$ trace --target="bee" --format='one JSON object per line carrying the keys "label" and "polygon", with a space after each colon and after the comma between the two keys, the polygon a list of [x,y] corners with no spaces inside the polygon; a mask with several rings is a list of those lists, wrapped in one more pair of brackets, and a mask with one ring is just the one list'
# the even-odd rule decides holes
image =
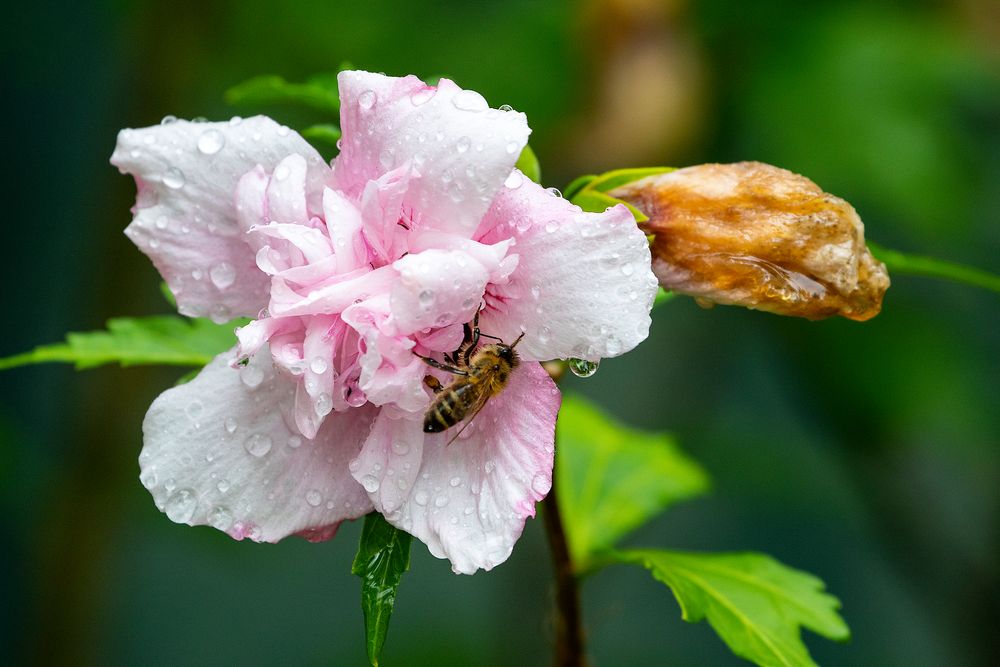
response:
{"label": "bee", "polygon": [[[504,343],[500,338],[481,333],[478,326],[479,316],[478,312],[473,321],[464,325],[465,336],[462,343],[454,353],[444,355],[445,363],[417,354],[427,365],[456,375],[452,381],[444,386],[435,376],[427,374],[424,379],[425,384],[432,389],[435,395],[425,414],[423,429],[424,433],[440,433],[469,417],[468,423],[447,443],[453,442],[476,416],[490,398],[499,395],[505,387],[513,370],[518,366],[520,360],[515,348],[523,337],[524,332],[510,345]],[[498,341],[477,349],[481,337]]]}

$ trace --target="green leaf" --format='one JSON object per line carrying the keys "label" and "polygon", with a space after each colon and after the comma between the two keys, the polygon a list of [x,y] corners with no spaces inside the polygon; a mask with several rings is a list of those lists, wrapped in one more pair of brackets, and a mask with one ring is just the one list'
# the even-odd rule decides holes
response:
{"label": "green leaf", "polygon": [[304,138],[312,142],[321,142],[336,147],[338,142],[341,137],[341,132],[340,128],[332,124],[316,124],[304,129],[301,134]]}
{"label": "green leaf", "polygon": [[563,197],[568,200],[572,200],[576,194],[586,187],[587,187],[590,182],[597,178],[597,175],[590,174],[581,176],[573,180],[563,191]]}
{"label": "green leaf", "polygon": [[666,290],[664,288],[660,287],[654,300],[653,307],[654,309],[661,305],[673,300],[679,295],[675,292]]}
{"label": "green leaf", "polygon": [[536,183],[541,183],[541,178],[540,163],[530,145],[526,145],[522,151],[515,165],[523,174]]}
{"label": "green leaf", "polygon": [[734,653],[759,665],[789,667],[815,665],[800,637],[802,626],[830,639],[843,641],[849,639],[850,631],[838,612],[840,601],[825,592],[823,582],[813,575],[787,567],[767,555],[754,553],[713,554],[647,550],[631,550],[616,554],[619,561],[641,565],[650,570],[654,577],[671,588],[681,607],[683,619],[692,623],[705,619]]}
{"label": "green leaf", "polygon": [[613,197],[602,192],[587,187],[581,190],[572,198],[572,202],[588,212],[604,212],[607,208],[620,204],[624,204],[630,211],[637,222],[644,222],[649,218],[638,209],[629,203]]}
{"label": "green leaf", "polygon": [[708,487],[708,476],[696,463],[681,453],[669,436],[661,433],[647,433],[621,426],[579,397],[569,395],[564,398],[557,425],[557,492],[566,529],[572,559],[578,572],[585,572],[594,565],[593,557],[612,546],[621,538],[674,503],[704,493]]}
{"label": "green leaf", "polygon": [[243,324],[243,319],[220,325],[205,319],[189,319],[177,316],[152,316],[143,318],[118,318],[107,321],[107,330],[67,334],[65,343],[41,346],[32,351],[0,360],[0,370],[31,364],[55,362],[73,363],[80,370],[116,362],[124,366],[151,364],[202,366],[235,344],[234,327]]}
{"label": "green leaf", "polygon": [[312,76],[304,83],[292,83],[277,75],[266,75],[258,76],[231,87],[225,94],[226,103],[233,105],[257,105],[283,103],[301,104],[332,113],[338,113],[340,102],[335,72]]}
{"label": "green leaf", "polygon": [[177,304],[176,299],[174,295],[165,281],[160,283],[160,290],[162,295],[167,302],[173,309],[177,310]]}
{"label": "green leaf", "polygon": [[869,241],[868,246],[873,255],[885,264],[891,275],[906,274],[950,280],[994,291],[1000,293],[1000,276],[986,271],[943,260],[927,257],[910,255],[882,247]]}
{"label": "green leaf", "polygon": [[378,659],[387,634],[389,622],[402,573],[409,569],[410,535],[393,527],[376,511],[366,516],[358,551],[352,566],[352,573],[362,578],[362,605],[365,621],[367,655],[372,665],[378,665]]}
{"label": "green leaf", "polygon": [[596,177],[587,185],[587,188],[601,192],[607,192],[620,186],[652,175],[669,172],[675,170],[675,168],[669,167],[647,167],[645,168],[628,168],[615,170],[607,172]]}

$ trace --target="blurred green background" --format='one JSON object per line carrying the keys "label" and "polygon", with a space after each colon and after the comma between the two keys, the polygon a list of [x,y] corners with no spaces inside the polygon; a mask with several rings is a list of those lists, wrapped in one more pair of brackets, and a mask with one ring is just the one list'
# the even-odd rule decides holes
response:
{"label": "blurred green background", "polygon": [[[579,173],[612,167],[757,159],[798,171],[856,205],[874,241],[1000,271],[1000,8],[994,0],[951,2],[654,2],[646,0],[355,3],[193,2],[22,3],[2,29],[7,196],[3,357],[102,324],[107,316],[167,312],[153,267],[122,235],[135,189],[107,163],[119,127],[151,125],[167,114],[218,119],[266,111],[296,128],[322,119],[294,109],[227,109],[221,95],[228,86],[262,72],[300,79],[348,60],[359,67],[394,74],[445,75],[528,114],[546,185],[562,186]],[[650,340],[632,355],[605,362],[595,378],[566,382],[633,425],[670,430],[715,478],[711,497],[676,508],[628,540],[635,545],[721,550],[759,549],[822,577],[841,600],[855,638],[846,646],[805,637],[819,663],[837,665],[988,665],[1000,660],[1000,529],[1000,300],[995,293],[896,275],[880,316],[868,323],[800,321],[731,308],[704,311],[682,298],[658,311]],[[348,573],[360,526],[346,524],[334,540],[319,546],[292,539],[276,546],[234,542],[215,530],[174,525],[156,510],[136,475],[144,409],[181,371],[109,368],[78,374],[66,367],[35,367],[0,375],[0,504],[4,525],[2,654],[13,661],[144,664],[226,663],[363,664],[359,582]],[[415,541],[411,571],[403,581],[384,657],[386,665],[543,665],[549,663],[551,578],[540,522],[531,520],[511,559],[491,573],[459,578]],[[684,625],[671,595],[639,569],[614,568],[585,582],[584,603],[594,664],[739,665],[705,625]]]}

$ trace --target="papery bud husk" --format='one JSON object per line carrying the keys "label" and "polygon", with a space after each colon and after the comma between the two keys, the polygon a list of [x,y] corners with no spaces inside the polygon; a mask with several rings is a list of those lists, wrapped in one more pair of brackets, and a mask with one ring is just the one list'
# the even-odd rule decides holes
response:
{"label": "papery bud husk", "polygon": [[607,194],[631,203],[650,218],[641,225],[652,238],[653,271],[664,288],[696,297],[699,301],[735,305],[816,320],[838,315],[861,322],[877,315],[890,280],[884,265],[873,257],[865,244],[863,223],[848,202],[825,192],[807,178],[758,161],[731,164],[705,164],[651,176],[617,188]]}

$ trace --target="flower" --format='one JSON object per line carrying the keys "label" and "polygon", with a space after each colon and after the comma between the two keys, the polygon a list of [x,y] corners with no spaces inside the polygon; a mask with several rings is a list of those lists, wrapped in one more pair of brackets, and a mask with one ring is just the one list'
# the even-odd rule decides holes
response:
{"label": "flower", "polygon": [[[655,286],[646,239],[623,205],[592,215],[534,184],[513,167],[530,134],[524,114],[489,108],[482,96],[445,79],[431,88],[415,77],[395,78],[363,72],[340,73],[342,151],[329,167],[302,137],[264,116],[212,123],[173,122],[121,133],[111,162],[135,177],[138,189],[134,220],[125,232],[153,261],[175,295],[180,313],[223,321],[239,316],[257,318],[237,331],[238,347],[216,358],[192,381],[168,390],[155,400],[144,421],[141,479],[167,516],[178,523],[213,525],[234,537],[273,542],[293,533],[315,541],[331,538],[339,523],[378,510],[394,525],[413,534],[462,574],[490,568],[507,559],[528,518],[551,487],[554,424],[561,396],[538,361],[569,357],[592,360],[624,353],[646,338]],[[525,333],[517,349],[523,361],[500,392],[449,446],[457,430],[425,435],[421,425],[432,394],[422,381],[429,373],[450,381],[416,355],[436,357],[458,348],[464,327],[480,311],[481,331],[509,342]]]}
{"label": "flower", "polygon": [[864,227],[856,211],[846,201],[826,193],[809,179],[758,161],[731,164],[705,164],[647,177],[612,190],[610,194],[634,205],[650,217],[642,226],[653,235],[653,270],[665,288],[694,296],[704,303],[735,304],[779,314],[819,319],[837,315],[864,321],[878,314],[889,280],[885,266],[873,257],[864,242]]}

